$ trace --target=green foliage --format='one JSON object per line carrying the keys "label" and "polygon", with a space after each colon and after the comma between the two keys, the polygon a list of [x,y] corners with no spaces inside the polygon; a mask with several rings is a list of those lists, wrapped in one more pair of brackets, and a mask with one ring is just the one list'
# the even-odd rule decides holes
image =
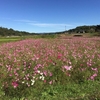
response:
{"label": "green foliage", "polygon": [[56,38],[56,34],[54,34],[50,33],[52,34],[46,34],[48,35],[43,34],[39,36],[42,38]]}
{"label": "green foliage", "polygon": [[99,33],[100,35],[100,25],[94,25],[92,26],[79,26],[74,29],[71,29],[67,31],[70,33]]}
{"label": "green foliage", "polygon": [[35,33],[32,33],[32,34],[28,32],[23,31],[19,31],[13,30],[11,27],[10,29],[6,28],[0,27],[0,36],[22,36],[27,35],[25,36],[30,35],[35,35]]}
{"label": "green foliage", "polygon": [[[22,95],[22,97],[18,97],[4,96],[5,95],[1,96],[1,100],[7,100],[5,99],[10,100],[63,100],[61,99],[66,100],[100,100],[100,86],[98,81],[92,82],[94,81],[86,81],[86,82],[79,84],[72,83],[68,83],[65,85],[51,85],[47,87],[48,86],[43,86],[43,87],[36,90],[36,88],[34,87],[29,89],[30,92],[27,94],[25,95],[27,96],[23,96],[23,93],[20,92],[20,95]],[[24,89],[23,90],[24,92]]]}

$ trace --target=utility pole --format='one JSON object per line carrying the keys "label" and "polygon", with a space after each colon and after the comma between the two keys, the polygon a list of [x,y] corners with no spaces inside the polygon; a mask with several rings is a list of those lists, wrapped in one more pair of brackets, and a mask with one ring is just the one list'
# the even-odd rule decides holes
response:
{"label": "utility pole", "polygon": [[66,33],[66,25],[65,27],[65,35]]}

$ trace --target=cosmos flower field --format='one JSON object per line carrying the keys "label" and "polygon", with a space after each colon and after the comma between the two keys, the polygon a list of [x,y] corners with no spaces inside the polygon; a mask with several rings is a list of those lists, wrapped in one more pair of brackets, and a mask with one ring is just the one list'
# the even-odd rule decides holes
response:
{"label": "cosmos flower field", "polygon": [[36,88],[36,86],[40,86],[44,85],[48,86],[50,85],[63,84],[63,85],[69,82],[73,82],[78,83],[83,82],[87,80],[95,81],[96,80],[100,81],[100,38],[96,37],[92,38],[80,38],[74,37],[70,39],[30,39],[14,42],[9,43],[5,43],[0,46],[0,80],[2,88],[6,95],[11,93],[9,93],[9,91],[16,90],[16,92],[18,88],[18,91],[24,88]]}

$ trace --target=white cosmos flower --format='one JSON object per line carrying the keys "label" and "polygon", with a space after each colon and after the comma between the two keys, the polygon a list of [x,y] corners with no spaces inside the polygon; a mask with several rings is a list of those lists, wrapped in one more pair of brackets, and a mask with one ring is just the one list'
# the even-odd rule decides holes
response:
{"label": "white cosmos flower", "polygon": [[40,73],[40,75],[43,75],[43,73]]}
{"label": "white cosmos flower", "polygon": [[23,84],[26,82],[22,81]]}
{"label": "white cosmos flower", "polygon": [[44,80],[44,76],[43,75],[39,77],[41,80]]}
{"label": "white cosmos flower", "polygon": [[31,83],[32,81],[31,85],[34,85],[35,81],[34,79],[31,79]]}
{"label": "white cosmos flower", "polygon": [[38,73],[40,73],[39,69],[37,72]]}

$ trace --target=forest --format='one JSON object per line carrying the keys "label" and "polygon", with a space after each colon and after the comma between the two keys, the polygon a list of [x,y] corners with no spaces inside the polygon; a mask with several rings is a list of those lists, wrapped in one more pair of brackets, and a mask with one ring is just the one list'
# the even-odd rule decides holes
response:
{"label": "forest", "polygon": [[32,34],[28,32],[24,31],[20,31],[12,29],[13,28],[7,29],[9,28],[0,27],[0,36],[18,36],[31,35],[36,33],[32,33]]}

